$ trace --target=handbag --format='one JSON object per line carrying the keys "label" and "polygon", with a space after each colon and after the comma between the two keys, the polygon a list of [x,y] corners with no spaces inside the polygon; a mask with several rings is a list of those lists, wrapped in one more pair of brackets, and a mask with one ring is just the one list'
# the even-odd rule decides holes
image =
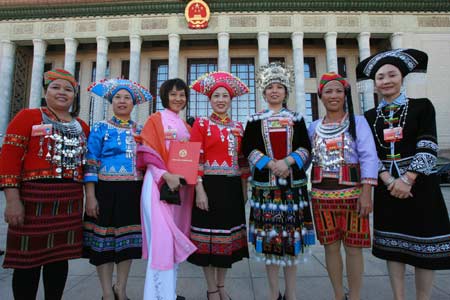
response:
{"label": "handbag", "polygon": [[[168,202],[166,203],[177,205],[181,205],[181,201],[179,193],[179,190],[175,191],[171,191],[167,183],[165,183],[161,186],[160,191],[160,200],[163,201]],[[185,180],[181,178],[180,183],[180,184],[185,186],[186,182]]]}

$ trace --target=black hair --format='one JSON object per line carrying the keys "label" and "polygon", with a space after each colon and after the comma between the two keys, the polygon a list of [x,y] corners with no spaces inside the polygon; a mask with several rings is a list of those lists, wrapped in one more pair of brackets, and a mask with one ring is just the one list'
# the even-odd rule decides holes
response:
{"label": "black hair", "polygon": [[175,87],[176,91],[183,90],[185,91],[186,99],[186,106],[189,100],[189,88],[188,86],[182,79],[178,78],[173,78],[175,79],[170,79],[165,81],[161,86],[159,92],[159,96],[161,100],[162,106],[165,108],[169,108],[169,94],[171,90]]}
{"label": "black hair", "polygon": [[349,121],[350,122],[349,127],[349,132],[354,140],[356,141],[357,135],[356,136],[355,120],[351,91],[351,90],[350,86],[349,86],[345,87],[346,102],[347,106]]}

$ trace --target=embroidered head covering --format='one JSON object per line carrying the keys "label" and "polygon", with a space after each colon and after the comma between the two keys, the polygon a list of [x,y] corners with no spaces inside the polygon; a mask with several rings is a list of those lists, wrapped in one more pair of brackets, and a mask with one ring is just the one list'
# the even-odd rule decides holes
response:
{"label": "embroidered head covering", "polygon": [[329,72],[322,75],[319,85],[318,92],[319,97],[322,97],[322,92],[326,84],[332,81],[336,81],[340,82],[343,86],[345,90],[345,94],[348,114],[349,118],[349,131],[354,140],[356,140],[355,120],[352,100],[351,89],[350,84],[346,81],[344,77],[338,74],[333,72]]}
{"label": "embroidered head covering", "polygon": [[350,86],[348,82],[345,79],[345,78],[338,74],[333,72],[329,72],[322,75],[322,76],[319,83],[318,93],[319,97],[321,97],[323,88],[328,82],[333,81],[337,81],[339,82],[346,88]]}
{"label": "embroidered head covering", "polygon": [[111,103],[114,96],[117,92],[123,89],[129,92],[133,100],[133,105],[140,104],[146,102],[152,102],[153,98],[149,91],[144,87],[138,84],[127,79],[103,79],[90,85],[87,90],[97,95],[106,99]]}
{"label": "embroidered head covering", "polygon": [[290,93],[294,84],[294,73],[292,67],[288,67],[278,62],[274,62],[267,65],[260,67],[257,73],[256,78],[256,83],[259,88],[263,93],[267,86],[273,83],[279,83],[285,86],[288,93]]}
{"label": "embroidered head covering", "polygon": [[231,98],[245,94],[249,92],[249,88],[237,77],[227,72],[219,71],[205,74],[192,83],[190,87],[194,90],[200,93],[206,95],[209,99],[213,93],[216,89],[220,87],[224,87],[230,94]]}
{"label": "embroidered head covering", "polygon": [[375,75],[379,68],[386,64],[390,64],[396,66],[401,72],[403,77],[412,72],[420,72],[425,73],[427,69],[428,57],[426,53],[415,49],[401,49],[388,50],[371,56],[365,59],[358,64],[356,69],[357,79],[358,81],[370,79],[375,79]]}
{"label": "embroidered head covering", "polygon": [[54,69],[44,73],[43,82],[45,88],[47,88],[50,83],[55,80],[60,79],[68,81],[76,91],[78,84],[74,76],[69,72],[63,69]]}

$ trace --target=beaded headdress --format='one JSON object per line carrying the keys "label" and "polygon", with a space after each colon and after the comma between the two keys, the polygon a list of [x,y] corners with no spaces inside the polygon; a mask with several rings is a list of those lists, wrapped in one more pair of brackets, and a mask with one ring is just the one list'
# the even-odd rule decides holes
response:
{"label": "beaded headdress", "polygon": [[78,84],[74,76],[69,72],[63,69],[54,69],[44,73],[43,81],[44,85],[44,87],[46,87],[53,81],[59,79],[65,80],[69,82],[72,86],[75,90],[76,89]]}
{"label": "beaded headdress", "polygon": [[294,84],[294,73],[292,67],[284,66],[283,64],[276,62],[263,66],[261,66],[257,72],[256,77],[256,83],[261,92],[265,90],[267,86],[273,83],[279,83],[285,86],[288,93],[290,93]]}
{"label": "beaded headdress", "polygon": [[206,95],[209,99],[212,94],[216,89],[220,87],[224,87],[230,94],[231,98],[245,94],[249,92],[249,88],[237,77],[227,72],[220,71],[216,72],[206,73],[191,84],[190,88],[200,93]]}
{"label": "beaded headdress", "polygon": [[87,90],[94,94],[104,98],[111,102],[114,96],[118,91],[123,89],[128,91],[131,95],[134,105],[139,104],[146,102],[152,102],[153,98],[149,91],[146,88],[135,82],[133,82],[127,79],[103,79],[90,85]]}
{"label": "beaded headdress", "polygon": [[356,71],[357,79],[358,81],[370,79],[375,79],[375,75],[379,68],[386,64],[391,64],[398,67],[403,77],[412,72],[418,72],[425,73],[427,69],[428,57],[426,53],[415,49],[400,49],[384,51],[369,57],[362,61],[357,66]]}

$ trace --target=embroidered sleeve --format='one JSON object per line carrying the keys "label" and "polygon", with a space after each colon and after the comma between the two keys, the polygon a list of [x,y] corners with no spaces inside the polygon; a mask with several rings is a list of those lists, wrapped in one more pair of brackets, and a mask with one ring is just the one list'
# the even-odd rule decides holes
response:
{"label": "embroidered sleeve", "polygon": [[207,124],[204,123],[209,121],[208,120],[204,118],[197,118],[194,123],[192,128],[190,137],[190,141],[195,142],[200,142],[201,144],[200,150],[200,154],[198,170],[198,176],[203,176],[204,174],[204,165],[205,161],[204,150],[205,147],[204,142],[204,138],[203,138],[206,131],[204,129],[206,128]]}
{"label": "embroidered sleeve", "polygon": [[366,184],[377,185],[378,181],[377,179],[378,175],[378,158],[375,143],[369,126],[365,118],[357,116],[356,121],[356,127],[357,137],[355,143],[359,161],[360,165],[361,175],[361,183]]}
{"label": "embroidered sleeve", "polygon": [[253,165],[259,169],[260,170],[261,170],[269,163],[271,159],[260,151],[256,149],[250,153],[250,154],[248,158],[249,163]]}
{"label": "embroidered sleeve", "polygon": [[308,150],[302,147],[300,147],[289,155],[292,157],[294,157],[293,158],[300,169],[302,168],[309,159],[310,154]]}
{"label": "embroidered sleeve", "polygon": [[93,129],[90,133],[88,140],[87,148],[88,148],[86,156],[86,164],[84,168],[84,182],[98,182],[98,177],[99,170],[101,163],[101,158],[103,143],[103,139],[105,138],[106,130],[105,126],[102,126],[102,122],[94,124]]}
{"label": "embroidered sleeve", "polygon": [[31,134],[32,125],[33,125],[27,110],[23,110],[16,115],[16,116],[10,123],[6,131],[0,157],[0,188],[16,188],[20,186],[22,169],[23,167],[23,158],[26,152]]}
{"label": "embroidered sleeve", "polygon": [[416,153],[413,158],[408,168],[408,171],[412,171],[417,173],[421,173],[427,175],[431,174],[435,166],[436,166],[438,146],[434,141],[428,140],[423,139],[418,141],[416,145]]}
{"label": "embroidered sleeve", "polygon": [[419,127],[416,145],[416,152],[407,170],[410,171],[427,175],[431,174],[436,164],[438,148],[436,130],[435,111],[433,105],[428,99],[425,99],[423,111],[419,115]]}
{"label": "embroidered sleeve", "polygon": [[271,158],[263,153],[265,148],[263,139],[261,135],[261,121],[249,121],[246,126],[242,142],[242,151],[245,157],[247,157],[249,162],[250,166],[254,166],[259,170],[261,170],[270,162]]}

